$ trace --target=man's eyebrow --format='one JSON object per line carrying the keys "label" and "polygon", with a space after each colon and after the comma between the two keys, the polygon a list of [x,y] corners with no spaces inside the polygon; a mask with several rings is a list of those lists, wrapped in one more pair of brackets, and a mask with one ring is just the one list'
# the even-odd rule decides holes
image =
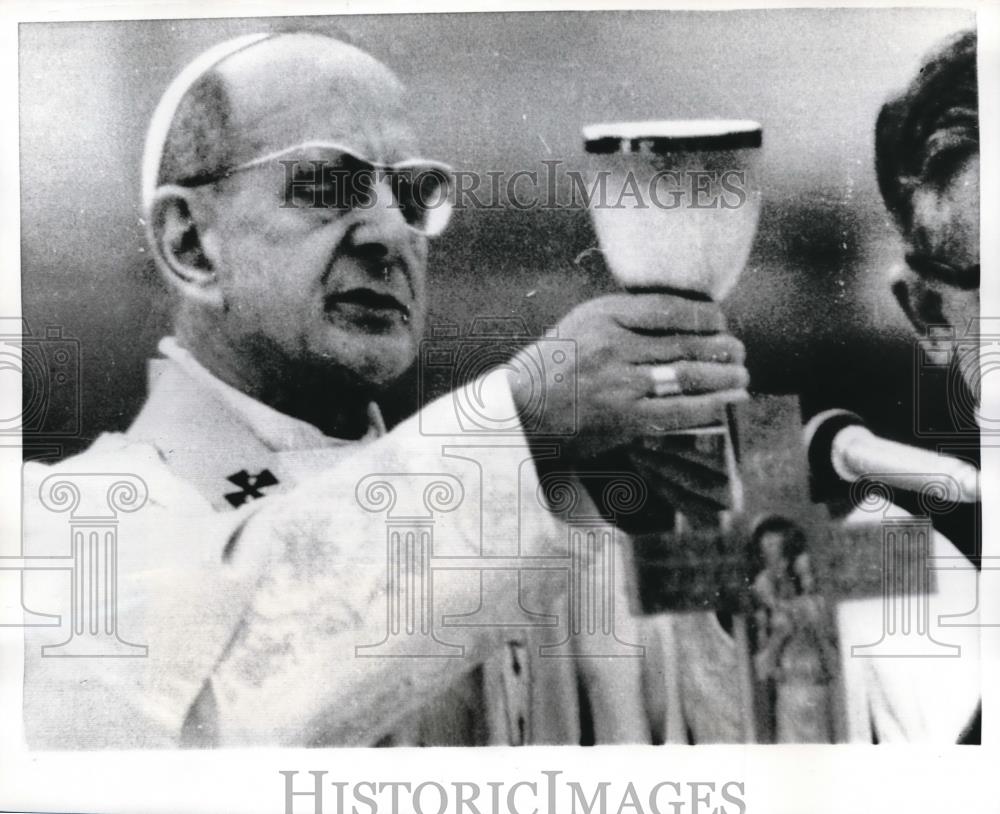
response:
{"label": "man's eyebrow", "polygon": [[322,180],[326,175],[329,168],[329,162],[325,160],[315,159],[285,159],[281,162],[286,168],[286,177],[297,179]]}
{"label": "man's eyebrow", "polygon": [[978,142],[965,128],[950,128],[936,132],[927,140],[920,172],[921,178],[925,180],[945,181],[957,168],[959,164],[978,152]]}
{"label": "man's eyebrow", "polygon": [[285,176],[288,186],[299,188],[313,184],[321,184],[328,183],[340,176],[345,176],[351,172],[350,162],[345,162],[342,155],[335,159],[325,158],[314,158],[280,159],[285,169]]}

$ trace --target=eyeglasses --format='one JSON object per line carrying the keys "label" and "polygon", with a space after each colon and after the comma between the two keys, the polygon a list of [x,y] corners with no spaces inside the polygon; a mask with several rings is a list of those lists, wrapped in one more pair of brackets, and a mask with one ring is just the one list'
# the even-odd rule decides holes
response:
{"label": "eyeglasses", "polygon": [[[448,225],[453,207],[450,196],[453,172],[449,166],[440,162],[412,159],[388,165],[369,161],[342,145],[329,142],[306,142],[271,153],[214,173],[203,173],[178,182],[181,186],[195,187],[219,182],[244,171],[275,164],[282,167],[285,193],[283,208],[312,209],[325,213],[345,213],[349,211],[371,209],[379,205],[378,186],[385,181],[394,196],[391,206],[399,208],[406,223],[418,233],[431,237],[441,234]],[[292,157],[311,153],[310,157]]]}

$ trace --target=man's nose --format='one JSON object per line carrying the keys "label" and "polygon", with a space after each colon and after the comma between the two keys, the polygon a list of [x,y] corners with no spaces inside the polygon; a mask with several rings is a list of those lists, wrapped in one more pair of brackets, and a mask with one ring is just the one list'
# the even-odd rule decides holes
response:
{"label": "man's nose", "polygon": [[405,253],[413,238],[413,232],[405,220],[402,209],[397,201],[390,185],[386,179],[381,178],[372,183],[368,199],[354,211],[355,224],[349,233],[349,242],[356,251],[377,260],[394,258]]}

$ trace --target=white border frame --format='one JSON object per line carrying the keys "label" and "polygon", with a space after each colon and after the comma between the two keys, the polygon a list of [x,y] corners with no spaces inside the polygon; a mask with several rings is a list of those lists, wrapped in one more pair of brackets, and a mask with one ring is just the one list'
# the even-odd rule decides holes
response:
{"label": "white border frame", "polygon": [[[888,811],[998,811],[1000,799],[994,777],[1000,762],[1000,658],[996,630],[983,631],[984,746],[943,748],[842,746],[820,747],[700,746],[496,749],[358,750],[258,750],[90,752],[26,752],[22,744],[20,722],[21,631],[0,627],[0,810],[100,812],[280,812],[284,810],[282,769],[329,771],[328,780],[437,781],[541,780],[540,770],[564,770],[567,779],[618,778],[648,787],[660,781],[745,781],[746,808],[751,814]],[[0,296],[5,312],[20,311],[18,144],[18,22],[209,17],[231,17],[413,12],[413,7],[399,1],[333,2],[221,2],[214,0],[91,3],[50,0],[46,2],[8,2],[0,7],[0,105]],[[840,2],[843,7],[958,7],[978,10],[981,134],[988,148],[982,151],[982,223],[998,224],[1000,211],[1000,8],[988,2]],[[758,2],[525,2],[488,0],[476,10],[705,9],[823,7],[813,0]],[[20,448],[0,448],[0,535],[19,535]],[[1000,313],[1000,228],[983,229],[983,313]],[[1000,557],[1000,512],[988,500],[984,505],[984,555]],[[1000,448],[983,449],[983,490],[985,495],[999,495]],[[1000,376],[984,377],[984,402],[988,415],[1000,415]],[[469,11],[461,0],[434,0],[432,11]],[[990,618],[1000,616],[1000,596],[986,597]],[[19,404],[20,392],[0,394],[4,406]],[[331,798],[324,811],[336,811]]]}

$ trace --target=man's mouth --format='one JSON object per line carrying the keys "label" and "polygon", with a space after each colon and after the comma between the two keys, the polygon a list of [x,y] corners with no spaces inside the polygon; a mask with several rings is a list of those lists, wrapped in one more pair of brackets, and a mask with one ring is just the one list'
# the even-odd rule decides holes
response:
{"label": "man's mouth", "polygon": [[403,322],[408,322],[410,317],[410,308],[400,300],[390,294],[365,288],[356,288],[326,296],[324,303],[325,309],[328,314],[334,311],[354,313],[364,318],[372,318],[380,320],[392,319],[401,317]]}

